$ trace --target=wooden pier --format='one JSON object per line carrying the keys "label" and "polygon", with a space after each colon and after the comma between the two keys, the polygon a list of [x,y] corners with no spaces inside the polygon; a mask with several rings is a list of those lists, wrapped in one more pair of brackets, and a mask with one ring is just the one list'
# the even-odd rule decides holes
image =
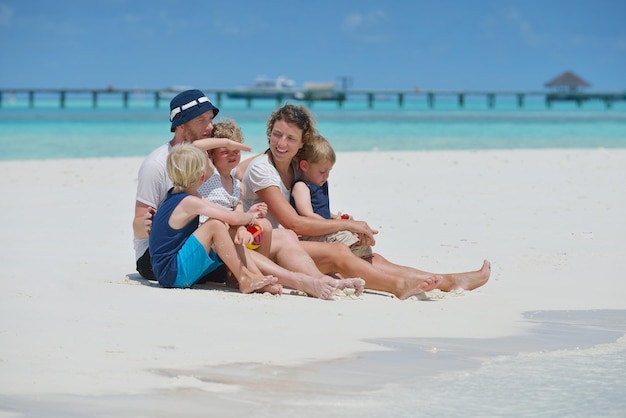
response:
{"label": "wooden pier", "polygon": [[[395,99],[399,107],[403,107],[408,99],[424,99],[430,108],[434,108],[437,102],[437,98],[455,96],[459,108],[465,107],[468,97],[483,97],[488,108],[494,108],[497,98],[505,96],[514,98],[518,108],[523,108],[527,97],[543,97],[547,107],[551,107],[554,102],[565,101],[574,101],[579,107],[587,101],[598,100],[604,102],[606,108],[611,108],[614,102],[626,100],[626,92],[597,92],[591,93],[575,91],[529,91],[525,92],[513,91],[423,91],[373,90],[341,90],[331,101],[335,101],[339,107],[343,107],[344,102],[348,100],[354,101],[365,100],[369,108],[373,108],[377,101]],[[7,97],[11,101],[26,97],[29,108],[36,108],[36,100],[38,96],[58,96],[59,108],[66,108],[70,98],[89,98],[93,108],[97,108],[102,97],[113,98],[120,98],[123,108],[129,108],[132,99],[151,100],[156,108],[163,106],[169,106],[169,101],[177,92],[164,89],[54,89],[0,88],[0,109],[4,107]],[[200,89],[206,94],[219,106],[232,90],[214,89]],[[252,107],[255,100],[268,100],[251,97],[229,100],[245,100],[248,107]],[[305,96],[302,102],[312,106],[318,99]],[[284,98],[281,94],[277,94],[275,99],[278,104],[282,103]]]}

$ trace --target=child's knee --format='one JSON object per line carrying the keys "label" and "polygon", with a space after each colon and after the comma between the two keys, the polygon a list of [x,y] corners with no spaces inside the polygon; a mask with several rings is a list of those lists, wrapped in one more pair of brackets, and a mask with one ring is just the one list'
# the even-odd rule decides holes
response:
{"label": "child's knee", "polygon": [[217,219],[208,219],[200,228],[204,229],[212,235],[216,233],[225,231],[228,232],[228,228],[226,224],[222,221]]}

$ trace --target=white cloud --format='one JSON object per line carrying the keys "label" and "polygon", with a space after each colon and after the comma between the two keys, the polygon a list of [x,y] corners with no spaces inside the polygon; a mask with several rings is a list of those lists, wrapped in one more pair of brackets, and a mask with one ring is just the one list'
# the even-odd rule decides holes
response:
{"label": "white cloud", "polygon": [[222,19],[214,19],[212,23],[212,30],[227,36],[241,36],[245,34],[245,33],[240,26],[230,21],[226,21]]}
{"label": "white cloud", "polygon": [[344,20],[343,26],[344,30],[349,31],[354,30],[354,29],[359,27],[363,19],[361,14],[349,14]]}
{"label": "white cloud", "polygon": [[123,20],[128,23],[136,23],[142,20],[141,19],[141,18],[136,15],[132,14],[124,14],[123,16]]}
{"label": "white cloud", "polygon": [[519,33],[525,43],[529,45],[537,45],[541,43],[541,38],[534,30],[530,22],[525,18],[515,9],[514,9],[506,14],[506,19],[513,24],[513,28]]}
{"label": "white cloud", "polygon": [[354,38],[365,42],[374,43],[381,43],[387,40],[385,29],[387,21],[387,16],[384,11],[378,10],[366,14],[360,13],[354,13],[350,14],[344,19],[342,27],[344,31]]}

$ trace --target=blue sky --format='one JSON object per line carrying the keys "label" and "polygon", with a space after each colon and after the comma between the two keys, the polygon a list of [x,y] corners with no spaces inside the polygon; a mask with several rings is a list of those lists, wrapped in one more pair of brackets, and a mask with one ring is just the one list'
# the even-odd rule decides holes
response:
{"label": "blue sky", "polygon": [[594,91],[620,91],[626,89],[626,0],[529,0],[521,1],[475,0],[403,1],[335,0],[300,1],[120,0],[0,0],[0,88],[98,88],[112,85],[118,88],[160,88],[172,85],[186,85],[202,88],[229,88],[252,83],[257,76],[288,76],[300,84],[307,81],[340,81],[342,76],[351,76],[353,89],[432,90],[542,90],[545,82],[569,69],[590,82]]}

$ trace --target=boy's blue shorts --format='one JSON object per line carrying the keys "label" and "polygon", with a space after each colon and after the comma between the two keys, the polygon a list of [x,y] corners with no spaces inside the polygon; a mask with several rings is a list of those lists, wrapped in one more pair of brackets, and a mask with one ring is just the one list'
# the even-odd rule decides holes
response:
{"label": "boy's blue shorts", "polygon": [[223,263],[217,254],[211,249],[208,254],[203,246],[193,234],[183,244],[177,255],[177,261],[178,267],[177,276],[173,287],[178,288],[189,288],[199,281],[202,277],[220,267]]}

